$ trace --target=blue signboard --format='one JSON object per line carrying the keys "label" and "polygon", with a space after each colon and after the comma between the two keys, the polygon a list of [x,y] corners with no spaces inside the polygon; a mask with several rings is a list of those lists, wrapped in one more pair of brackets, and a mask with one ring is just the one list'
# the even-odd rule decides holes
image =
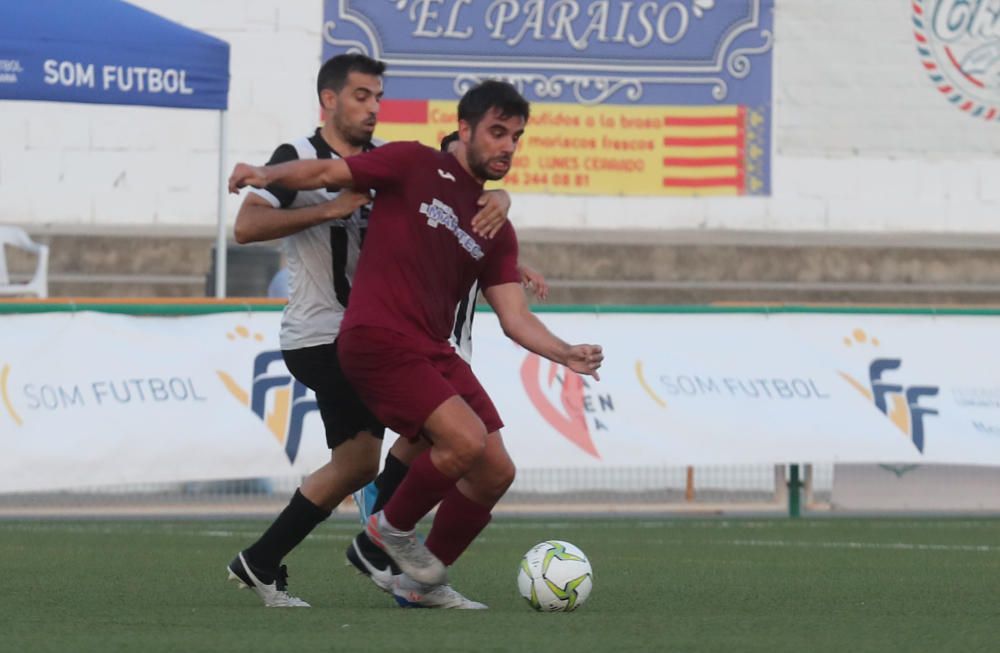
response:
{"label": "blue signboard", "polygon": [[[675,162],[663,179],[684,179],[683,161],[698,163],[690,148],[700,146],[712,149],[704,159],[716,163],[738,158],[736,174],[703,174],[700,179],[731,181],[725,194],[766,194],[769,190],[769,164],[774,0],[326,0],[323,32],[324,58],[345,52],[359,52],[387,62],[386,93],[391,100],[455,100],[474,84],[486,78],[507,79],[535,103],[571,104],[580,107],[701,107],[707,111],[650,114],[676,127],[675,152],[655,152]],[[694,194],[710,194],[722,187],[707,180],[681,184]],[[733,127],[734,157],[720,151],[723,125]],[[713,110],[732,107],[731,114]],[[669,135],[656,145],[665,148]]]}

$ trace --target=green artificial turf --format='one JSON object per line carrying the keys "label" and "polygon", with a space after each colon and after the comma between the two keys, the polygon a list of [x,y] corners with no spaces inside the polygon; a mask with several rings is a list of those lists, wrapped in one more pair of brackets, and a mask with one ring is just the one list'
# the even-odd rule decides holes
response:
{"label": "green artificial turf", "polygon": [[[1000,651],[1000,520],[806,519],[802,520],[584,519],[497,519],[450,572],[455,588],[491,606],[489,611],[403,610],[344,564],[343,550],[359,526],[343,519],[326,522],[288,558],[290,590],[313,604],[312,609],[264,609],[253,594],[225,582],[225,564],[267,525],[256,521],[0,521],[0,651],[173,651],[494,651],[574,653],[588,651]],[[590,600],[575,613],[536,614],[518,594],[515,579],[521,554],[545,538],[571,541],[588,553],[596,576]]]}

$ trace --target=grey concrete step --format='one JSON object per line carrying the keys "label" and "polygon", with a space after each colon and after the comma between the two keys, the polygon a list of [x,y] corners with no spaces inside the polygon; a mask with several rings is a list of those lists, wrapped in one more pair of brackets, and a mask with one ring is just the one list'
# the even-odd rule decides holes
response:
{"label": "grey concrete step", "polygon": [[[50,251],[49,268],[50,274],[62,272],[73,273],[151,275],[178,274],[206,274],[210,265],[213,240],[202,237],[127,236],[48,235],[32,235],[36,241],[49,245]],[[7,259],[11,270],[24,271],[34,268],[28,254],[17,251]]]}
{"label": "grey concrete step", "polygon": [[551,272],[551,277],[572,280],[637,281],[717,281],[794,282],[802,284],[826,282],[855,283],[881,283],[1000,284],[1000,252],[982,249],[937,249],[805,246],[673,245],[563,243],[527,243],[521,245],[521,258]]}
{"label": "grey concrete step", "polygon": [[[650,231],[636,232],[586,230],[557,232],[521,230],[521,259],[545,273],[552,286],[551,303],[588,304],[699,304],[715,302],[803,302],[986,305],[1000,305],[1000,238],[993,236],[814,234]],[[207,234],[141,233],[88,233],[80,229],[75,233],[39,233],[33,237],[50,245],[50,294],[54,296],[157,297],[205,296],[212,265],[213,239]],[[230,248],[229,278],[245,282],[263,292],[275,264],[274,242],[260,246]],[[8,251],[8,262],[15,278],[24,278],[34,266],[33,259],[19,252]]]}
{"label": "grey concrete step", "polygon": [[664,305],[738,303],[818,303],[867,305],[968,306],[991,307],[1000,306],[1000,288],[963,288],[959,291],[950,288],[938,289],[929,286],[901,287],[891,285],[887,287],[839,284],[816,284],[801,286],[793,282],[786,285],[743,283],[699,283],[656,286],[638,284],[621,286],[606,284],[589,285],[585,282],[564,282],[552,279],[548,304],[621,305]]}
{"label": "grey concrete step", "polygon": [[[50,296],[124,297],[133,296],[166,297],[204,297],[208,288],[215,288],[212,279],[215,240],[203,235],[178,235],[153,232],[145,235],[133,233],[122,235],[75,233],[52,233],[32,234],[35,241],[50,245],[49,270]],[[229,252],[228,284],[230,296],[249,296],[266,294],[267,283],[280,264],[276,242],[243,246],[231,244]],[[34,257],[18,249],[7,252],[8,265],[13,280],[22,280],[29,278],[35,267]]]}
{"label": "grey concrete step", "polygon": [[206,296],[204,278],[195,283],[181,283],[147,282],[141,277],[136,277],[133,281],[97,282],[89,281],[85,276],[78,279],[49,282],[49,296],[53,298],[68,297],[118,298],[131,297],[156,298],[185,298]]}

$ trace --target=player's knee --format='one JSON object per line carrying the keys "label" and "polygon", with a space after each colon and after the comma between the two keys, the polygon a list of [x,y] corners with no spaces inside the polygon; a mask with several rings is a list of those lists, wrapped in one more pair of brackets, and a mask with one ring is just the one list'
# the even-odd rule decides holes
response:
{"label": "player's knee", "polygon": [[505,492],[512,485],[516,478],[517,472],[515,464],[511,460],[506,469],[504,478],[506,483],[504,490]]}
{"label": "player's knee", "polygon": [[507,491],[513,483],[516,477],[516,468],[513,462],[508,457],[505,461],[497,466],[492,475],[492,489],[495,499],[499,500]]}
{"label": "player's knee", "polygon": [[451,445],[448,449],[448,456],[454,469],[464,472],[472,468],[475,464],[484,454],[486,445],[485,434],[473,433],[469,433],[452,440]]}
{"label": "player's knee", "polygon": [[354,470],[347,475],[348,484],[352,487],[351,492],[356,491],[374,481],[378,473],[378,464],[377,463],[365,463],[361,464]]}
{"label": "player's knee", "polygon": [[332,467],[331,482],[339,482],[351,492],[358,490],[374,480],[378,473],[378,460],[358,456],[338,459],[334,454]]}
{"label": "player's knee", "polygon": [[464,440],[455,452],[458,464],[465,469],[471,469],[482,456],[485,451],[485,439],[471,437]]}
{"label": "player's knee", "polygon": [[474,488],[475,495],[479,501],[492,505],[501,499],[513,483],[516,473],[514,465],[510,460],[495,461],[486,469],[479,472],[470,481]]}

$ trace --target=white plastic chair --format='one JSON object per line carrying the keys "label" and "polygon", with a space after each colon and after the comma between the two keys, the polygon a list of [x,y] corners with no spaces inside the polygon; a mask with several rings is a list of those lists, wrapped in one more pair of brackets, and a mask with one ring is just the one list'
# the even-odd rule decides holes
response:
{"label": "white plastic chair", "polygon": [[[0,226],[0,296],[11,296],[34,295],[40,298],[48,298],[48,269],[49,249],[47,245],[33,242],[23,229],[16,227]],[[11,283],[8,272],[4,248],[6,244],[35,254],[37,258],[37,264],[33,277],[26,283]]]}

